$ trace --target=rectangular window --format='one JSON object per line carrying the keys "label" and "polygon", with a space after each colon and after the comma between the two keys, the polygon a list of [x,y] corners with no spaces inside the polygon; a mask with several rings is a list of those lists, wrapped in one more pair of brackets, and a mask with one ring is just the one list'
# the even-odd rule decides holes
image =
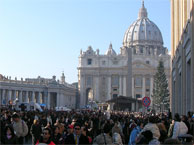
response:
{"label": "rectangular window", "polygon": [[88,65],[91,65],[92,63],[92,59],[88,59],[87,62]]}
{"label": "rectangular window", "polygon": [[113,98],[117,98],[118,96],[118,94],[113,94]]}
{"label": "rectangular window", "polygon": [[136,94],[136,99],[141,98],[141,94]]}
{"label": "rectangular window", "polygon": [[135,87],[142,87],[142,77],[139,76],[135,78]]}
{"label": "rectangular window", "polygon": [[150,86],[150,78],[146,78],[146,86]]}

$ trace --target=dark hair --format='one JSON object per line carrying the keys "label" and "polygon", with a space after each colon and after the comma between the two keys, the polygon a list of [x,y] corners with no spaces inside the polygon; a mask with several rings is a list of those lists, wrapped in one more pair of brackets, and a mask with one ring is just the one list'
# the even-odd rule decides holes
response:
{"label": "dark hair", "polygon": [[156,117],[154,116],[150,116],[149,118],[149,122],[152,123],[156,123]]}
{"label": "dark hair", "polygon": [[79,123],[75,123],[74,128],[77,126],[79,126],[81,129],[81,125]]}
{"label": "dark hair", "polygon": [[180,122],[181,120],[181,119],[178,113],[176,113],[174,119],[176,121]]}
{"label": "dark hair", "polygon": [[15,111],[12,116],[12,118],[20,118],[19,113],[18,115]]}
{"label": "dark hair", "polygon": [[44,130],[48,130],[49,134],[52,135],[51,129],[47,128],[44,128]]}
{"label": "dark hair", "polygon": [[148,142],[152,140],[153,138],[153,133],[149,130],[145,130],[147,131],[142,132],[142,136],[143,134],[144,136],[148,141]]}
{"label": "dark hair", "polygon": [[110,124],[108,123],[105,124],[103,129],[104,133],[109,133],[110,132],[112,128]]}
{"label": "dark hair", "polygon": [[139,126],[144,123],[141,121],[137,121],[136,125],[137,123],[137,126]]}
{"label": "dark hair", "polygon": [[11,125],[7,125],[5,128],[4,134],[6,135],[8,129],[10,129],[12,137],[13,136],[15,136],[14,130],[12,126]]}

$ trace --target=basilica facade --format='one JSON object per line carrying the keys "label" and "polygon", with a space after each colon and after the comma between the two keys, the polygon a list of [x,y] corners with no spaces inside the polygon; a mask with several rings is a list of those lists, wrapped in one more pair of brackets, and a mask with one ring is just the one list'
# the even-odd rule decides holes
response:
{"label": "basilica facade", "polygon": [[9,105],[9,101],[13,102],[17,100],[20,103],[27,103],[34,102],[40,104],[44,104],[47,109],[55,109],[55,107],[60,107],[64,106],[72,109],[76,108],[76,98],[77,90],[75,86],[67,83],[66,81],[65,83],[65,78],[64,73],[62,73],[61,80],[56,80],[56,75],[51,78],[47,79],[48,78],[43,78],[39,76],[38,78],[26,78],[25,81],[22,77],[20,81],[16,78],[11,80],[11,77],[5,77],[0,74],[0,105],[4,106]]}
{"label": "basilica facade", "polygon": [[[153,84],[154,80],[154,76],[157,70],[158,63],[161,59],[163,61],[167,78],[170,86],[170,56],[167,48],[163,46],[163,40],[162,35],[159,29],[155,23],[151,21],[148,17],[147,9],[145,8],[144,3],[142,3],[137,20],[132,23],[124,34],[123,45],[120,49],[120,53],[118,55],[114,50],[111,43],[105,54],[100,54],[99,49],[95,50],[90,46],[84,52],[81,50],[79,58],[78,75],[79,80],[78,81],[80,93],[80,106],[86,105],[90,101],[95,101],[101,103],[105,102],[119,96],[123,96],[130,97],[140,100],[145,96],[152,98]],[[131,110],[136,110],[133,106]]]}

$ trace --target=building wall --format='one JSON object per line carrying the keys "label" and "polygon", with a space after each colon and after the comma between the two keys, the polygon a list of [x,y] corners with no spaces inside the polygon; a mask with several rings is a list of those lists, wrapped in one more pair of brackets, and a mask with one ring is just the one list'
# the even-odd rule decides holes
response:
{"label": "building wall", "polygon": [[171,27],[172,33],[171,31],[172,51],[172,102],[171,102],[173,114],[177,113],[182,114],[187,114],[189,110],[190,111],[194,111],[194,92],[194,57],[194,42],[193,38],[194,34],[193,13],[193,0],[171,0]]}

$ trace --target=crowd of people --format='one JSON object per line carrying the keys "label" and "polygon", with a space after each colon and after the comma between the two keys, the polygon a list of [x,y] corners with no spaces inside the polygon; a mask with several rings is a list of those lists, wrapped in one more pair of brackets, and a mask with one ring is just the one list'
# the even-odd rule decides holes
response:
{"label": "crowd of people", "polygon": [[166,144],[177,144],[192,143],[194,132],[194,115],[189,112],[187,116],[180,116],[177,113],[173,118],[170,113],[158,113],[158,114],[150,112],[149,113],[133,112],[118,112],[112,111],[90,110],[74,110],[67,112],[58,112],[51,110],[45,110],[44,112],[32,111],[21,111],[9,110],[6,108],[1,108],[0,125],[1,126],[0,141],[1,144],[24,144],[29,141],[35,145],[41,144],[58,145],[74,144],[75,145],[83,144],[104,145],[121,145],[126,144],[130,145],[143,144],[155,145]]}

